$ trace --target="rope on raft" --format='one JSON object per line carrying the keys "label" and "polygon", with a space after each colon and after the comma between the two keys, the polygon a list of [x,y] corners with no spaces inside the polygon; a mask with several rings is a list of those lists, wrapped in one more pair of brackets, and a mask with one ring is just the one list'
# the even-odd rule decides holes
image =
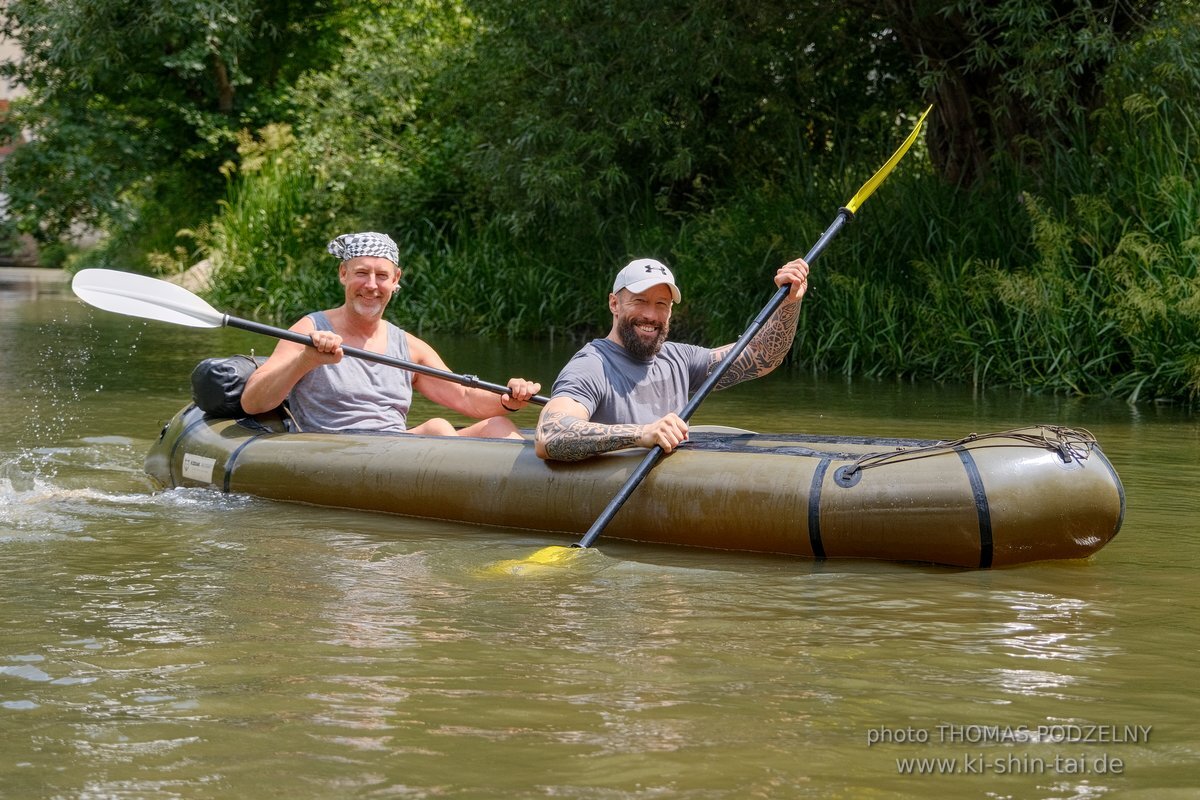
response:
{"label": "rope on raft", "polygon": [[[1084,429],[1076,429],[1060,426],[1037,426],[1037,433],[1031,433],[1029,428],[1024,428],[992,433],[973,433],[954,441],[942,441],[920,447],[898,448],[894,451],[864,454],[844,469],[844,475],[851,476],[863,470],[895,463],[927,457],[969,445],[990,446],[986,443],[992,439],[1018,440],[1029,445],[1057,452],[1064,463],[1076,462],[1081,463],[1089,457],[1092,447],[1098,443],[1093,434]],[[1011,442],[1004,442],[993,446],[1005,446]]]}

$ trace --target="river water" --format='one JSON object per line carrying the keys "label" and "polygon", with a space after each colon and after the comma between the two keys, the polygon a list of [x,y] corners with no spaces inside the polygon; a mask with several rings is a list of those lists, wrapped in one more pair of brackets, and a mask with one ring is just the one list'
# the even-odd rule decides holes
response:
{"label": "river water", "polygon": [[[571,538],[273,503],[203,491],[158,491],[142,471],[142,458],[161,426],[187,400],[189,370],[203,356],[270,350],[273,340],[235,331],[182,329],[94,311],[65,296],[30,299],[0,294],[0,798],[730,798],[1190,798],[1200,796],[1200,605],[1195,588],[1200,559],[1200,423],[1179,409],[905,383],[834,380],[784,372],[711,397],[694,420],[762,430],[948,438],[1040,422],[1085,427],[1097,436],[1125,483],[1129,508],[1122,533],[1092,559],[983,571],[875,562],[802,560],[605,542],[574,567],[533,576],[495,577],[480,568]],[[572,348],[429,337],[454,369],[498,381],[519,373],[549,383]]]}

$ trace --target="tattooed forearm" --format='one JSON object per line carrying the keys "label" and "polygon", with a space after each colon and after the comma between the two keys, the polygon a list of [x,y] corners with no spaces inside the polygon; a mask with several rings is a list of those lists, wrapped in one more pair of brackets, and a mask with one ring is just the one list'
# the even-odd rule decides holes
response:
{"label": "tattooed forearm", "polygon": [[545,412],[535,432],[550,459],[565,461],[578,461],[599,454],[636,445],[642,426],[630,424],[607,425],[588,421],[560,412]]}
{"label": "tattooed forearm", "polygon": [[[796,334],[800,302],[783,304],[751,340],[743,351],[722,377],[715,388],[720,390],[744,381],[760,377],[771,372],[781,363],[790,350]],[[732,344],[713,351],[710,371],[732,348]]]}

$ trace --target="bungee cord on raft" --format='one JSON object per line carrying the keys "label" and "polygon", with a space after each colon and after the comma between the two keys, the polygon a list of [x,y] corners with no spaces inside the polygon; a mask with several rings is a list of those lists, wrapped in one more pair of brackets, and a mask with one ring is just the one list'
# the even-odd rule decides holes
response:
{"label": "bungee cord on raft", "polygon": [[1076,429],[1063,426],[1038,426],[1038,433],[1032,433],[1029,428],[1024,428],[992,433],[972,433],[957,440],[937,442],[926,446],[902,448],[893,451],[864,454],[844,468],[844,474],[848,477],[867,469],[941,454],[970,445],[988,446],[988,440],[995,439],[1018,440],[1033,446],[1057,452],[1064,463],[1081,463],[1087,459],[1097,442],[1095,436],[1085,429]]}

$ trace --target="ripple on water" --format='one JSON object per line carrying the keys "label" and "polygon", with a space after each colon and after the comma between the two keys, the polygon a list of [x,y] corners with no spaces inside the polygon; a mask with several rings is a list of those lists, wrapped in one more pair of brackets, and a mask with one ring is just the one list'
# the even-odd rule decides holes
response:
{"label": "ripple on water", "polygon": [[103,436],[94,437],[72,444],[39,445],[0,453],[0,541],[49,541],[75,537],[87,530],[88,523],[112,514],[114,508],[141,505],[152,485],[143,470],[144,444],[128,437]]}
{"label": "ripple on water", "polygon": [[66,511],[63,504],[71,502],[72,494],[80,494],[82,490],[65,490],[38,477],[14,480],[7,475],[0,478],[0,542],[23,541],[50,541],[70,538],[86,529],[85,521]]}
{"label": "ripple on water", "polygon": [[102,436],[85,438],[81,447],[42,447],[22,450],[14,454],[0,454],[0,542],[41,542],[77,538],[91,539],[86,533],[110,524],[126,524],[160,517],[165,509],[227,510],[256,502],[252,498],[233,496],[210,490],[182,489],[158,492],[142,469],[144,443],[122,436]]}

